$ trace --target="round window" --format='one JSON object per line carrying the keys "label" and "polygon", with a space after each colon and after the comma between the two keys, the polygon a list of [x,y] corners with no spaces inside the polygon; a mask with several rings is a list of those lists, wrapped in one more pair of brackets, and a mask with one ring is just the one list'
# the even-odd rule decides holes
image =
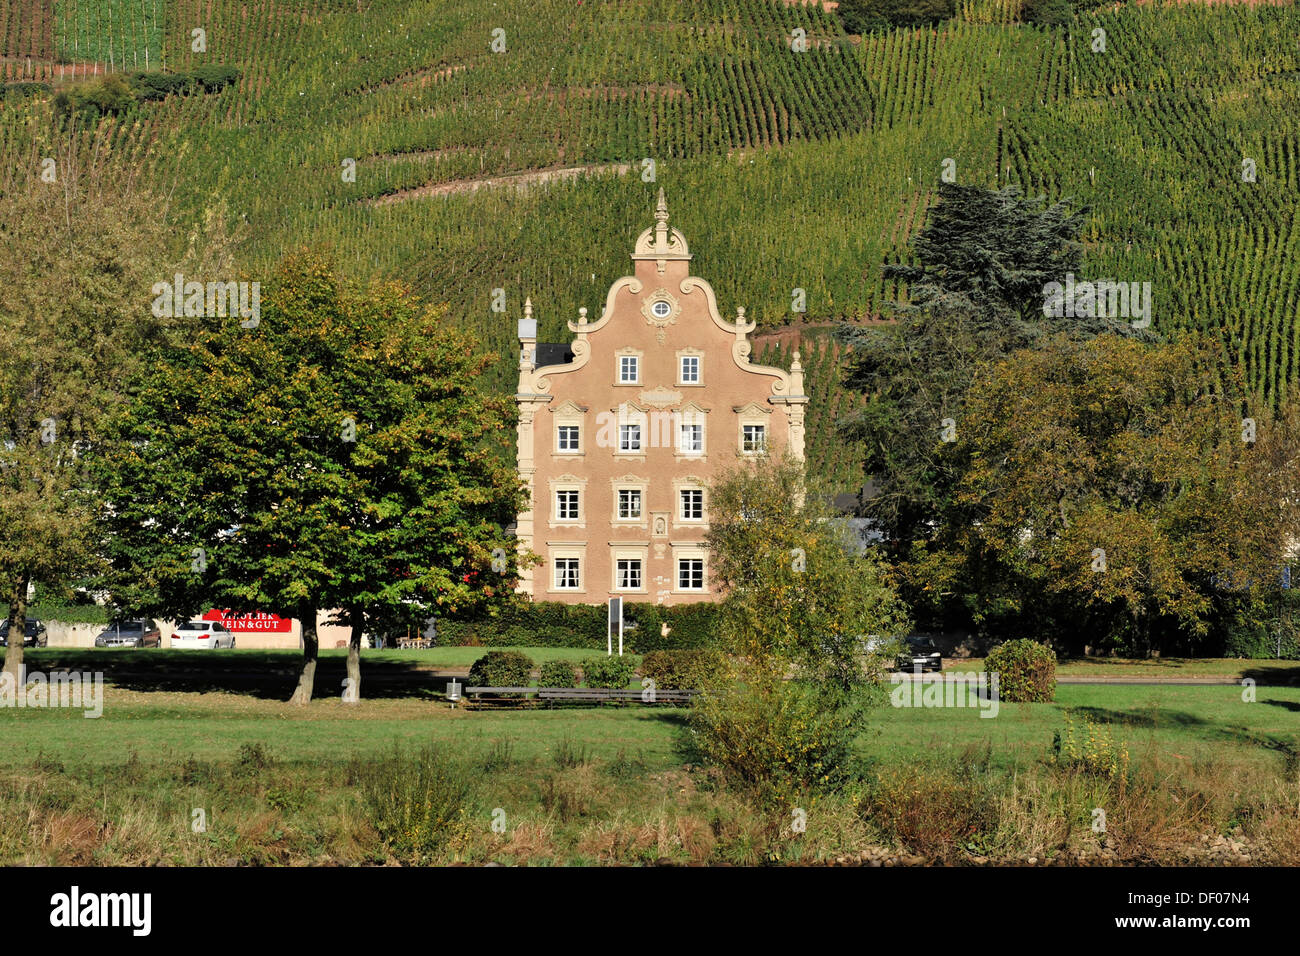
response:
{"label": "round window", "polygon": [[660,300],[653,303],[651,307],[651,313],[658,318],[664,318],[668,317],[672,310],[670,302]]}

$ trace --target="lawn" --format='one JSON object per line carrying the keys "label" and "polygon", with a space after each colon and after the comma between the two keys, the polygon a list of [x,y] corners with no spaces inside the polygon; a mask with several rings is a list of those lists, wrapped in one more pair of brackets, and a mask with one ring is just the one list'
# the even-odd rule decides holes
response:
{"label": "lawn", "polygon": [[[546,756],[561,741],[579,742],[598,757],[639,750],[650,765],[664,770],[682,762],[675,754],[685,711],[637,705],[547,710],[469,710],[414,696],[388,696],[347,706],[331,694],[301,709],[269,697],[224,690],[201,692],[141,689],[143,681],[132,681],[129,688],[106,684],[103,717],[88,720],[75,710],[0,709],[0,730],[7,740],[0,766],[21,767],[42,753],[70,762],[120,762],[134,754],[143,761],[191,756],[206,760],[230,759],[244,743],[261,743],[281,760],[326,761],[389,749],[394,742],[421,743],[440,740],[462,748],[509,739],[522,757]],[[1052,704],[1002,704],[995,718],[981,717],[979,708],[878,707],[858,745],[865,756],[884,761],[937,761],[990,745],[994,764],[1011,768],[1043,758],[1068,709],[1114,726],[1114,734],[1128,743],[1134,755],[1194,762],[1217,759],[1239,767],[1277,763],[1300,735],[1300,688],[1259,687],[1256,702],[1244,703],[1238,687],[1061,685]]]}
{"label": "lawn", "polygon": [[[901,859],[1017,858],[1103,848],[1085,822],[1101,800],[1111,813],[1113,846],[1124,862],[1187,861],[1182,849],[1241,826],[1261,859],[1296,860],[1294,773],[1300,689],[1260,686],[1255,703],[1245,703],[1238,687],[1060,686],[1051,704],[1002,704],[995,719],[981,718],[979,708],[876,708],[856,745],[869,773],[894,782],[889,812],[864,808],[858,788],[815,803],[807,834],[796,840],[777,814],[758,810],[704,772],[685,772],[685,709],[635,705],[561,709],[457,710],[400,680],[383,695],[348,706],[331,694],[301,708],[263,689],[174,690],[167,675],[105,684],[102,717],[90,720],[74,709],[0,709],[0,863],[191,865],[496,861],[534,863],[758,862],[826,859],[883,846]],[[435,841],[427,852],[385,842],[371,792],[392,782],[405,795],[415,777],[389,763],[396,743],[409,755],[430,742],[445,744],[457,763],[445,780],[470,789],[457,842]],[[1064,728],[1067,710],[1106,723],[1147,778],[1127,797],[1104,780],[1054,772],[1050,758],[1053,735]],[[974,793],[986,809],[974,835],[966,811]],[[197,835],[189,824],[199,809],[208,815],[208,830]],[[491,829],[499,811],[509,816],[505,831]],[[168,654],[139,654],[163,664]]]}
{"label": "lawn", "polygon": [[[1192,658],[1127,659],[1118,658],[1083,658],[1058,661],[1058,676],[1085,677],[1159,678],[1171,680],[1222,677],[1241,678],[1249,676],[1261,682],[1300,684],[1300,662],[1292,660],[1213,658],[1200,659]],[[984,662],[982,658],[945,659],[944,672],[983,671]]]}

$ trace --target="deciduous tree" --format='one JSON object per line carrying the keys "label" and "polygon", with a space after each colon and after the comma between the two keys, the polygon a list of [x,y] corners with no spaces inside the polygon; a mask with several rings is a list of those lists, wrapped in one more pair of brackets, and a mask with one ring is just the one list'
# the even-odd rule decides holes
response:
{"label": "deciduous tree", "polygon": [[1160,346],[1107,335],[1083,342],[1061,337],[1039,348],[1020,350],[979,372],[968,395],[956,450],[968,464],[956,489],[951,512],[942,516],[937,550],[954,549],[961,557],[971,611],[977,620],[1007,615],[1039,622],[1050,635],[1070,641],[1074,648],[1122,645],[1139,652],[1155,648],[1191,650],[1206,636],[1223,596],[1222,583],[1233,580],[1275,581],[1300,528],[1300,431],[1294,411],[1278,417],[1245,401],[1244,389],[1219,382],[1220,354],[1208,341],[1191,335]]}
{"label": "deciduous tree", "polygon": [[[166,204],[132,171],[114,160],[100,140],[75,149],[68,139],[36,150],[6,170],[0,189],[0,410],[0,596],[7,606],[11,635],[23,634],[29,584],[59,584],[93,569],[96,489],[85,468],[84,449],[97,440],[109,419],[126,399],[133,374],[150,360],[175,326],[148,313],[148,292],[154,271],[166,263]],[[4,668],[17,676],[22,666],[22,640],[9,640]]]}
{"label": "deciduous tree", "polygon": [[319,609],[337,609],[354,630],[348,661],[353,694],[360,694],[359,639],[365,624],[424,619],[432,608],[459,609],[509,591],[516,557],[503,528],[517,513],[521,484],[500,446],[514,411],[507,399],[483,394],[477,380],[492,359],[446,321],[442,311],[425,307],[396,283],[356,284],[342,279],[322,255],[302,253],[287,258],[269,283],[255,328],[235,318],[209,320],[196,339],[152,375],[102,464],[112,488],[105,516],[118,577],[146,575],[151,587],[134,595],[136,605],[184,616],[207,607],[270,611],[303,622],[304,664],[293,701],[304,704],[312,697],[317,651],[315,624]]}

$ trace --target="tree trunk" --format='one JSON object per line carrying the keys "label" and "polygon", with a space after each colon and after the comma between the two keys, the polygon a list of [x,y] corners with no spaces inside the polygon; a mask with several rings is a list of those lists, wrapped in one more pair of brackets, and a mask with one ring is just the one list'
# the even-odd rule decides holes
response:
{"label": "tree trunk", "polygon": [[12,674],[15,682],[20,682],[23,675],[23,663],[27,601],[27,593],[29,582],[29,574],[20,573],[14,584],[14,588],[9,597],[9,627],[3,672]]}
{"label": "tree trunk", "polygon": [[354,607],[349,610],[349,619],[351,626],[351,633],[348,648],[346,671],[348,684],[343,699],[345,703],[358,703],[361,696],[360,690],[361,686],[360,660],[361,638],[364,627],[364,613],[360,608]]}
{"label": "tree trunk", "polygon": [[311,701],[313,692],[318,653],[317,612],[314,607],[299,612],[302,627],[304,662],[297,687],[289,702],[298,705],[305,705]]}

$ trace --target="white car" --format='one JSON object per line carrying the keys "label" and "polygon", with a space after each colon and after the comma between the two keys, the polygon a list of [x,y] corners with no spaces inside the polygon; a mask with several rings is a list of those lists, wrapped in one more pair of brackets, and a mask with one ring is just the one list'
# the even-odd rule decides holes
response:
{"label": "white car", "polygon": [[175,649],[217,649],[222,648],[235,649],[235,636],[219,622],[211,621],[190,621],[178,627],[171,640],[171,647]]}

